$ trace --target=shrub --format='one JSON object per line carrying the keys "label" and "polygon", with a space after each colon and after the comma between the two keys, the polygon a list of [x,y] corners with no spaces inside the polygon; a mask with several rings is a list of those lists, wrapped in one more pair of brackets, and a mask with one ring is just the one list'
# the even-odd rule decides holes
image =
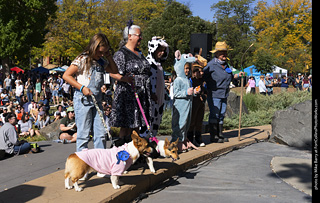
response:
{"label": "shrub", "polygon": [[[246,94],[243,96],[243,100],[247,107],[250,114],[242,114],[241,127],[250,127],[255,126],[266,125],[271,124],[272,118],[275,112],[279,110],[285,109],[293,105],[307,100],[311,100],[311,93],[306,91],[298,91],[294,92],[283,92],[269,96],[266,96],[258,94]],[[165,111],[163,116],[161,125],[158,133],[162,135],[167,135],[172,133],[171,124],[171,111]],[[239,115],[236,115],[231,118],[226,117],[224,121],[224,127],[227,131],[227,129],[234,129],[238,128],[239,124]],[[207,121],[209,116],[209,112],[205,112],[204,121]]]}

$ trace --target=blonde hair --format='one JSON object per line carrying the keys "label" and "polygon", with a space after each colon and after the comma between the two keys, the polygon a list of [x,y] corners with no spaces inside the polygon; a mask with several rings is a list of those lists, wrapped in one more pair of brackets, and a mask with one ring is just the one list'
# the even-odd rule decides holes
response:
{"label": "blonde hair", "polygon": [[108,39],[107,38],[105,34],[99,33],[97,34],[95,34],[91,39],[88,45],[85,49],[83,53],[83,54],[88,55],[87,59],[86,60],[86,65],[84,69],[84,71],[88,73],[90,68],[92,64],[93,58],[95,56],[98,49],[98,48],[103,47],[109,47],[110,49],[110,44]]}

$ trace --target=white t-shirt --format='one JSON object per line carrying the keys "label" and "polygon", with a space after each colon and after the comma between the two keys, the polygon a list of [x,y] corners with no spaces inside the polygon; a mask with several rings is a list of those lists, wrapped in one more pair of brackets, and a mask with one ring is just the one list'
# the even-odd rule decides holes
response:
{"label": "white t-shirt", "polygon": [[23,85],[20,85],[16,87],[16,96],[21,96],[23,92]]}
{"label": "white t-shirt", "polygon": [[[85,71],[86,61],[86,60],[88,57],[88,55],[84,54],[79,54],[81,55],[77,56],[71,64],[71,65],[75,65],[78,67],[78,71],[76,75],[77,77],[77,82],[81,84],[81,85],[88,86],[90,81],[90,77],[91,75],[90,71]],[[104,60],[104,68],[106,68],[108,66],[109,62]],[[94,59],[93,62],[98,64]]]}

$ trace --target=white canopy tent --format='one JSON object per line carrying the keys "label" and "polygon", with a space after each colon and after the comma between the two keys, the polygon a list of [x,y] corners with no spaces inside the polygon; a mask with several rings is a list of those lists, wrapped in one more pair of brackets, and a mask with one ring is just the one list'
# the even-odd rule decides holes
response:
{"label": "white canopy tent", "polygon": [[287,78],[288,71],[285,69],[279,67],[275,65],[273,67],[274,71],[273,69],[273,77],[282,77],[280,76],[285,75]]}

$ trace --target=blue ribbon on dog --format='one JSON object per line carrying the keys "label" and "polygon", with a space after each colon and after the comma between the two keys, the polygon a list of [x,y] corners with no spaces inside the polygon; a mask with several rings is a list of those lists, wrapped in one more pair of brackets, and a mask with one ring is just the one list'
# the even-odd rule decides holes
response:
{"label": "blue ribbon on dog", "polygon": [[122,161],[123,161],[125,165],[126,162],[124,162],[130,158],[130,155],[127,151],[123,150],[121,151],[119,151],[116,156],[117,156],[117,161],[118,159],[117,164],[121,163],[119,162]]}

